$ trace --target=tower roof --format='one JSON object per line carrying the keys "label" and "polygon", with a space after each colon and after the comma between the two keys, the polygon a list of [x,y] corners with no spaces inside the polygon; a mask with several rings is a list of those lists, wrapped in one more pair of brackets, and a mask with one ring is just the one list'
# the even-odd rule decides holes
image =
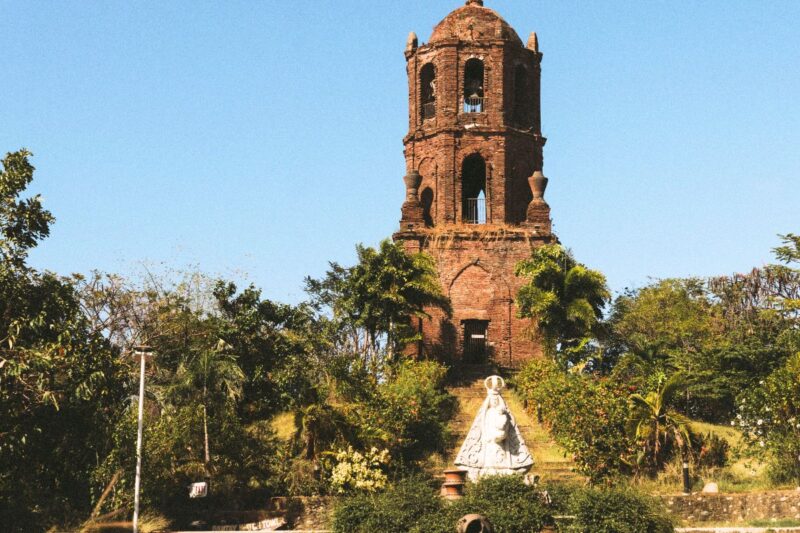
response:
{"label": "tower roof", "polygon": [[447,15],[434,29],[429,41],[431,44],[439,41],[455,39],[462,41],[476,41],[486,39],[503,39],[522,45],[520,38],[511,26],[493,10],[483,6],[483,0],[467,0],[466,4]]}

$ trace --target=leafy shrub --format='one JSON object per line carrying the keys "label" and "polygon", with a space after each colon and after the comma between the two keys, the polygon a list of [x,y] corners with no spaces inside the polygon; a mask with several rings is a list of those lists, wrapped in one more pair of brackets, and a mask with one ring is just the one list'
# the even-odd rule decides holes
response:
{"label": "leafy shrub", "polygon": [[517,533],[538,532],[546,525],[552,523],[552,517],[541,498],[541,494],[536,488],[526,485],[520,475],[488,477],[467,486],[464,498],[453,505],[451,511],[452,520],[449,530],[444,530],[440,533],[451,533],[456,520],[465,514],[476,513],[483,515],[490,521],[496,533]]}
{"label": "leafy shrub", "polygon": [[566,533],[670,533],[675,530],[661,503],[653,498],[627,488],[584,488],[573,493],[569,505],[572,514],[576,516],[575,521],[566,527]]}
{"label": "leafy shrub", "polygon": [[407,360],[395,365],[391,378],[378,386],[377,397],[370,414],[371,420],[364,421],[369,425],[381,429],[387,434],[385,445],[390,446],[391,456],[399,459],[404,463],[426,457],[430,452],[444,450],[447,443],[447,423],[453,414],[456,405],[455,398],[444,389],[445,366],[432,361],[413,361]]}
{"label": "leafy shrub", "polygon": [[444,502],[439,498],[432,482],[420,477],[411,477],[399,481],[388,488],[385,492],[374,494],[358,494],[339,501],[334,510],[333,530],[337,533],[372,533],[376,532],[389,533],[406,533],[410,531],[429,531],[425,529],[419,529],[423,519],[445,513]]}
{"label": "leafy shrub", "polygon": [[625,433],[628,419],[628,388],[609,379],[569,373],[560,370],[554,363],[546,361],[531,361],[520,373],[517,379],[518,390],[531,408],[540,408],[551,433],[557,442],[573,455],[580,471],[594,483],[611,478],[628,471],[633,453],[632,443]]}
{"label": "leafy shrub", "polygon": [[709,432],[704,435],[702,434],[692,435],[692,444],[693,452],[697,462],[697,467],[712,468],[720,468],[727,465],[730,446],[727,440]]}
{"label": "leafy shrub", "polygon": [[738,399],[740,413],[731,423],[741,429],[745,440],[750,446],[751,453],[769,461],[769,472],[774,481],[781,482],[794,481],[800,483],[800,352],[787,360],[784,366],[776,370],[767,378],[745,392]]}
{"label": "leafy shrub", "polygon": [[420,477],[407,478],[398,482],[383,493],[356,495],[341,501],[334,510],[334,532],[374,533],[379,531],[383,533],[453,533],[457,520],[466,514],[477,513],[486,516],[493,526],[496,533],[520,533],[537,532],[545,525],[552,522],[552,517],[542,501],[540,492],[524,484],[521,476],[498,476],[483,479],[478,484],[468,484],[464,498],[448,504],[438,496],[438,486]]}

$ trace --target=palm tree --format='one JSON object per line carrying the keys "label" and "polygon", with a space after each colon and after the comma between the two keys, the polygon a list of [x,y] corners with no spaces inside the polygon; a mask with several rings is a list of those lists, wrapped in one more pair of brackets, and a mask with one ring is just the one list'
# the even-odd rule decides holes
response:
{"label": "palm tree", "polygon": [[245,376],[236,361],[235,357],[227,352],[229,346],[222,340],[218,340],[215,346],[209,349],[204,349],[189,357],[179,365],[176,374],[176,381],[172,391],[187,391],[199,393],[199,401],[202,409],[204,450],[204,465],[207,476],[210,459],[210,453],[208,427],[208,405],[215,398],[223,397],[225,401],[234,402],[241,398]]}
{"label": "palm tree", "polygon": [[543,339],[546,353],[555,358],[559,351],[564,354],[586,347],[589,337],[599,335],[603,308],[611,297],[603,274],[577,262],[570,251],[557,244],[538,247],[530,258],[516,264],[515,275],[527,278],[526,284],[521,287],[516,298],[520,317],[533,319],[535,330]]}
{"label": "palm tree", "polygon": [[642,443],[643,447],[640,457],[640,463],[649,455],[653,468],[661,468],[665,459],[665,452],[673,442],[680,450],[683,464],[683,476],[684,492],[690,492],[688,472],[688,458],[690,439],[689,419],[671,408],[671,403],[684,384],[684,375],[675,372],[669,379],[662,380],[657,389],[644,395],[632,394],[629,399],[631,404],[631,417],[629,421],[631,431],[638,442]]}
{"label": "palm tree", "polygon": [[429,316],[429,310],[439,309],[449,315],[451,311],[450,302],[442,290],[433,258],[425,253],[407,253],[400,244],[384,239],[377,249],[360,245],[356,247],[358,263],[347,269],[333,263],[325,278],[320,280],[306,279],[306,290],[315,298],[317,307],[330,307],[334,318],[353,333],[355,350],[361,355],[367,368],[376,378],[383,369],[383,363],[394,361],[394,356],[408,343],[419,340],[418,321]]}

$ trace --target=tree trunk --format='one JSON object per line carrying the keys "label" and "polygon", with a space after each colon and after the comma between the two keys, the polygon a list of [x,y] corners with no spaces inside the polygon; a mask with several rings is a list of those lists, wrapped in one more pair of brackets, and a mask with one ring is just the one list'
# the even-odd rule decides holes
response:
{"label": "tree trunk", "polygon": [[109,494],[116,484],[123,472],[122,470],[117,470],[112,477],[110,481],[101,495],[94,508],[90,516],[90,520],[96,518],[105,500]]}
{"label": "tree trunk", "polygon": [[209,442],[207,422],[207,410],[206,406],[207,388],[206,384],[204,382],[203,391],[203,419],[204,441],[204,468],[207,476],[208,474],[208,467],[210,460]]}
{"label": "tree trunk", "polygon": [[209,442],[207,422],[207,412],[206,407],[207,406],[203,405],[203,416],[204,438],[204,461],[206,472],[208,469],[208,464],[210,461]]}

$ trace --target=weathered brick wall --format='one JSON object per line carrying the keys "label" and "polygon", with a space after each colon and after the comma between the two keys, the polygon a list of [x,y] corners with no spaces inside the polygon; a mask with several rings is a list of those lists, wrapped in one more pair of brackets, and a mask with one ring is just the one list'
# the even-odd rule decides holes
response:
{"label": "weathered brick wall", "polygon": [[429,309],[432,318],[420,321],[424,339],[420,351],[426,355],[458,360],[462,354],[463,331],[462,320],[489,320],[487,335],[488,351],[492,360],[504,366],[517,367],[530,358],[541,354],[541,347],[527,335],[529,320],[518,318],[514,298],[524,280],[513,275],[516,263],[529,257],[534,247],[550,242],[551,237],[533,237],[530,233],[517,228],[488,227],[474,230],[465,229],[440,232],[408,232],[395,234],[395,239],[402,241],[409,252],[425,251],[435,259],[442,287],[451,300],[453,312],[449,319],[440,312]]}
{"label": "weathered brick wall", "polygon": [[[514,298],[522,282],[512,274],[517,262],[530,256],[533,247],[557,240],[550,232],[549,208],[543,201],[533,221],[527,219],[532,196],[528,178],[542,167],[542,149],[546,139],[541,135],[539,91],[542,55],[534,37],[526,47],[514,30],[494,11],[472,2],[453,11],[437,25],[428,43],[415,47],[413,38],[406,50],[409,97],[409,134],[403,139],[407,174],[420,173],[421,179],[416,198],[411,188],[403,208],[402,230],[394,235],[410,252],[426,251],[435,257],[444,292],[452,299],[453,315],[450,319],[432,310],[433,318],[418,323],[424,338],[414,352],[458,359],[462,355],[463,320],[488,320],[487,338],[489,355],[501,365],[516,366],[541,352],[538,346],[524,334],[529,321],[517,318]],[[464,224],[463,161],[476,153],[485,161],[486,226]],[[466,65],[473,58],[483,62],[483,108],[478,112],[464,112]],[[423,94],[431,91],[421,86],[423,67],[429,73],[431,64],[435,73],[435,114],[423,113]]]}
{"label": "weathered brick wall", "polygon": [[[545,140],[541,135],[539,90],[541,54],[524,46],[514,31],[492,11],[483,7],[465,6],[457,10],[438,25],[429,43],[407,53],[407,71],[409,82],[409,133],[404,140],[407,172],[418,170],[424,180],[419,193],[428,188],[434,196],[433,223],[437,225],[461,221],[461,164],[470,154],[481,154],[487,165],[487,221],[496,224],[510,223],[517,224],[524,221],[526,207],[531,198],[526,178],[542,167],[542,150]],[[484,62],[484,110],[480,113],[465,113],[463,109],[463,89],[466,63],[473,57]],[[433,64],[436,75],[435,116],[424,120],[421,110],[420,72],[426,64]],[[521,96],[515,90],[515,73],[520,65],[525,70],[526,90]],[[520,122],[514,110],[518,107],[524,108],[527,120]]]}
{"label": "weathered brick wall", "polygon": [[793,519],[800,520],[800,490],[773,491],[731,494],[705,494],[661,496],[671,514],[683,521],[692,523],[705,522],[729,522],[733,523],[764,519]]}

